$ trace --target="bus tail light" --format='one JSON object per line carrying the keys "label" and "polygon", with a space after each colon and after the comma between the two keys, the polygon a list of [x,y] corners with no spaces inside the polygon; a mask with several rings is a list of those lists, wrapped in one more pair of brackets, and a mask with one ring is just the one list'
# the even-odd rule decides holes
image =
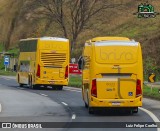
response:
{"label": "bus tail light", "polygon": [[39,77],[40,77],[40,65],[38,64],[36,76]]}
{"label": "bus tail light", "polygon": [[97,97],[97,90],[96,79],[94,79],[93,81],[92,79],[92,83],[91,94],[92,96]]}
{"label": "bus tail light", "polygon": [[65,75],[65,79],[69,78],[68,77],[68,65],[66,66]]}
{"label": "bus tail light", "polygon": [[140,96],[141,95],[142,95],[141,82],[141,80],[137,79],[136,92],[136,97]]}

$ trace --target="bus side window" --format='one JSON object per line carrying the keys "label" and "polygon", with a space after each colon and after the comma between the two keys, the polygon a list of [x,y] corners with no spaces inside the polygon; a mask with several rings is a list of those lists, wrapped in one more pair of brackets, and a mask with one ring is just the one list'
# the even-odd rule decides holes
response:
{"label": "bus side window", "polygon": [[24,70],[24,65],[21,61],[20,66],[20,72],[23,72]]}

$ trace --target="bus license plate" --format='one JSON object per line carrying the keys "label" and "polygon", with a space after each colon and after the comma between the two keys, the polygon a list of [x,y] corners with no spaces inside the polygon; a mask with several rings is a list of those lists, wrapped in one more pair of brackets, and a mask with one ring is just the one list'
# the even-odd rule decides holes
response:
{"label": "bus license plate", "polygon": [[54,82],[50,82],[50,84],[54,84]]}
{"label": "bus license plate", "polygon": [[112,105],[115,106],[120,106],[120,102],[112,102]]}

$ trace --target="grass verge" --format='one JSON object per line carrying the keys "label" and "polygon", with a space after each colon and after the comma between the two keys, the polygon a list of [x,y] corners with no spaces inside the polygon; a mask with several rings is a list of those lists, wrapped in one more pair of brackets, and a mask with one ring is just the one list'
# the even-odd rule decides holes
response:
{"label": "grass verge", "polygon": [[76,87],[81,88],[82,83],[82,79],[80,75],[70,75],[69,81],[69,85],[68,86]]}
{"label": "grass verge", "polygon": [[1,70],[0,71],[0,75],[11,76],[15,76],[16,74],[16,72],[9,71]]}
{"label": "grass verge", "polygon": [[146,98],[147,97],[154,99],[160,100],[160,94],[159,91],[158,93],[159,89],[155,87],[153,87],[151,92],[151,87],[149,87],[145,85],[143,89],[143,94]]}

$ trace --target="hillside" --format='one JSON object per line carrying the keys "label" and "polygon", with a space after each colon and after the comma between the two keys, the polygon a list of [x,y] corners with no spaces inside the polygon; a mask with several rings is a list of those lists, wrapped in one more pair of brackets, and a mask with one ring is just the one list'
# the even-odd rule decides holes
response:
{"label": "hillside", "polygon": [[[76,41],[76,46],[71,56],[78,57],[81,53],[81,51],[85,40],[98,36],[123,36],[131,38],[141,42],[143,50],[143,56],[146,61],[146,57],[150,57],[155,65],[160,66],[160,60],[158,57],[160,54],[160,44],[158,43],[160,40],[160,15],[155,18],[137,18],[133,13],[137,12],[137,8],[140,3],[145,2],[144,0],[114,0],[114,2],[110,0],[109,4],[112,3],[122,2],[122,6],[117,6],[110,8],[104,10],[91,18],[89,22],[85,24],[85,29],[81,32]],[[11,48],[16,47],[18,40],[24,38],[30,37],[51,36],[64,36],[61,30],[57,24],[43,17],[38,17],[42,14],[37,14],[35,10],[40,10],[41,8],[35,0],[0,0],[0,29],[1,27],[0,39],[1,43],[7,45],[6,48]],[[156,12],[160,12],[159,4],[160,6],[160,1],[156,0],[149,0],[148,2],[154,6]],[[102,0],[101,4],[103,4],[103,0]],[[66,12],[68,11],[66,8]]]}

